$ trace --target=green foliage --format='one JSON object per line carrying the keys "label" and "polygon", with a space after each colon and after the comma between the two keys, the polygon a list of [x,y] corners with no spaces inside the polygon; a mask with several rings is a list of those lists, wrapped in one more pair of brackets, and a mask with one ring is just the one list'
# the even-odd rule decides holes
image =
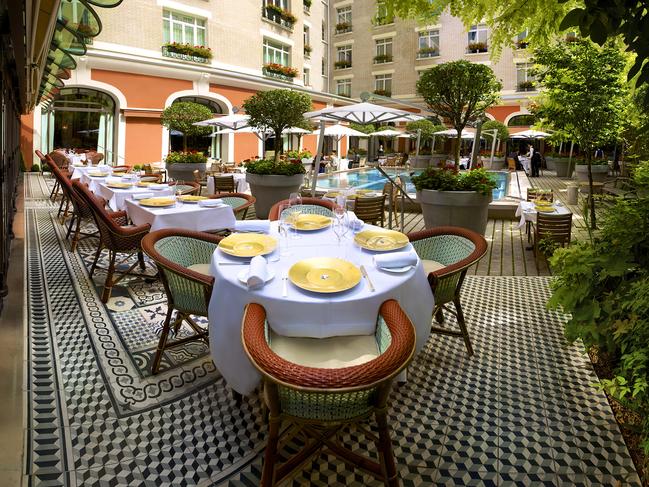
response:
{"label": "green foliage", "polygon": [[161,124],[169,129],[178,131],[183,134],[183,149],[187,151],[187,136],[205,136],[210,134],[212,129],[209,127],[202,127],[193,125],[194,123],[212,118],[212,112],[207,106],[192,102],[177,102],[164,109],[161,116]]}
{"label": "green foliage", "polygon": [[649,188],[649,161],[643,161],[636,166],[633,171],[633,179],[636,185],[641,188]]}
{"label": "green foliage", "polygon": [[246,172],[251,174],[268,175],[278,175],[291,176],[305,173],[305,168],[301,162],[285,162],[274,160],[257,160],[245,163]]}
{"label": "green foliage", "polygon": [[481,168],[463,172],[459,172],[453,169],[446,169],[428,168],[422,174],[412,177],[412,181],[418,191],[426,189],[444,191],[476,191],[487,196],[496,187],[496,183],[492,176],[485,169]]}
{"label": "green foliage", "polygon": [[461,134],[462,130],[470,123],[475,121],[483,116],[485,111],[499,100],[499,95],[502,85],[498,80],[489,66],[462,60],[439,64],[422,73],[417,84],[417,92],[421,95],[431,111],[442,119],[448,120],[458,133],[455,151],[455,164],[459,168]]}
{"label": "green foliage", "polygon": [[165,159],[166,164],[187,163],[207,163],[207,157],[203,153],[195,151],[190,151],[188,152],[170,152]]}
{"label": "green foliage", "polygon": [[249,125],[263,133],[269,130],[274,131],[275,141],[275,160],[278,161],[282,148],[282,131],[287,128],[306,123],[303,114],[312,108],[311,99],[307,94],[285,89],[276,89],[263,92],[259,92],[244,101],[243,108],[250,117]]}
{"label": "green foliage", "polygon": [[20,160],[19,171],[21,172],[25,172],[27,171],[25,161],[22,152],[20,152]]}
{"label": "green foliage", "polygon": [[373,124],[360,124],[353,122],[351,123],[350,124],[350,128],[366,134],[368,134],[378,131],[377,127]]}
{"label": "green foliage", "polygon": [[136,164],[133,166],[133,170],[135,171],[139,171],[142,170],[142,166],[138,164]]}
{"label": "green foliage", "polygon": [[34,163],[31,168],[31,172],[40,172],[41,170],[40,165],[38,163]]}
{"label": "green foliage", "polygon": [[290,159],[297,159],[310,158],[312,157],[312,153],[310,151],[306,150],[302,150],[300,151],[296,150],[292,150],[287,153],[287,157]]}
{"label": "green foliage", "polygon": [[421,142],[425,142],[430,141],[433,139],[435,132],[445,130],[444,126],[440,124],[437,124],[429,120],[424,119],[424,120],[409,122],[406,125],[406,129],[408,132],[415,133],[419,130],[421,130]]}
{"label": "green foliage", "polygon": [[492,140],[492,136],[491,132],[495,129],[499,130],[498,131],[496,137],[497,141],[498,140],[504,141],[508,139],[509,135],[509,131],[506,125],[499,121],[495,120],[489,120],[482,125],[482,135],[490,144]]}
{"label": "green foliage", "polygon": [[189,44],[178,43],[174,42],[164,44],[168,51],[187,55],[192,56],[201,57],[207,59],[212,59],[213,55],[211,49],[205,46],[196,46]]}
{"label": "green foliage", "polygon": [[649,241],[646,237],[649,231],[649,198],[627,199],[619,198],[605,214],[600,232],[592,242],[582,242],[556,251],[550,260],[555,276],[551,285],[553,293],[549,303],[550,308],[559,308],[569,316],[566,326],[566,336],[572,340],[581,339],[587,348],[595,346],[611,355],[615,360],[615,379],[602,382],[602,386],[615,397],[638,411],[644,418],[644,433],[645,449],[649,452],[649,389],[647,385],[649,373]]}

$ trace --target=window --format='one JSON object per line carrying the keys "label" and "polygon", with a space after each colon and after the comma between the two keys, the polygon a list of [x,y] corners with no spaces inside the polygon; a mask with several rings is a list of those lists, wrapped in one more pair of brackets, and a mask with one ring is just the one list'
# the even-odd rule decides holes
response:
{"label": "window", "polygon": [[338,46],[336,49],[336,57],[335,68],[341,69],[348,68],[352,66],[352,45],[346,45],[344,46]]}
{"label": "window", "polygon": [[375,93],[379,94],[383,94],[387,96],[391,95],[392,89],[392,74],[381,74],[375,76]]}
{"label": "window", "polygon": [[471,52],[487,52],[488,42],[488,29],[486,24],[479,24],[477,25],[473,25],[468,32],[468,50]]}
{"label": "window", "polygon": [[326,56],[323,56],[321,64],[321,73],[323,77],[327,77],[327,61]]}
{"label": "window", "polygon": [[437,56],[439,55],[439,30],[432,30],[430,31],[424,31],[419,33],[418,42],[418,58],[427,58]]}
{"label": "window", "polygon": [[290,66],[290,47],[264,38],[263,50],[264,64],[271,63],[279,64],[283,66]]}
{"label": "window", "polygon": [[528,45],[527,36],[528,38],[528,31],[526,30],[517,35],[516,44],[517,48],[521,49],[525,49]]}
{"label": "window", "polygon": [[375,20],[376,25],[386,25],[392,23],[394,20],[394,18],[389,11],[385,1],[381,0],[377,0],[377,10]]}
{"label": "window", "polygon": [[303,81],[305,86],[310,86],[310,69],[308,68],[303,68]]}
{"label": "window", "polygon": [[310,29],[309,27],[305,25],[304,28],[303,36],[304,46],[310,45]]}
{"label": "window", "polygon": [[351,97],[351,79],[340,79],[336,81],[336,94],[342,96]]}
{"label": "window", "polygon": [[340,33],[351,32],[352,28],[352,6],[347,6],[336,9],[336,33]]}
{"label": "window", "polygon": [[168,10],[163,10],[163,42],[168,43],[175,42],[202,46],[206,46],[206,24],[205,20]]}
{"label": "window", "polygon": [[392,38],[385,38],[376,40],[375,47],[375,53],[374,62],[377,64],[391,62],[393,61],[392,50],[393,42]]}
{"label": "window", "polygon": [[326,41],[326,32],[327,26],[326,28],[326,23],[323,19],[322,24],[322,30],[321,37],[322,41]]}
{"label": "window", "polygon": [[287,11],[289,10],[289,0],[264,0],[264,6],[269,5],[274,5]]}
{"label": "window", "polygon": [[533,91],[535,87],[536,81],[534,76],[531,71],[533,67],[533,63],[516,63],[517,79],[517,91]]}

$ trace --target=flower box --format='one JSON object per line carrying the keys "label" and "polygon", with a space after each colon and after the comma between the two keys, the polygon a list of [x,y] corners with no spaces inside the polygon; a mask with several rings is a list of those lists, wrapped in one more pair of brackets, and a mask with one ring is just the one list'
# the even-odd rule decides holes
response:
{"label": "flower box", "polygon": [[383,55],[378,55],[373,58],[375,64],[379,64],[388,63],[393,61],[393,56],[388,54],[381,54]]}
{"label": "flower box", "polygon": [[423,47],[425,48],[420,48],[418,51],[418,58],[427,58],[434,57],[439,55],[439,51],[438,48],[432,47]]}
{"label": "flower box", "polygon": [[336,61],[334,64],[335,69],[345,69],[353,67],[351,61],[343,60],[339,60],[341,61]]}
{"label": "flower box", "polygon": [[525,81],[518,84],[518,91],[535,91],[535,83],[531,81]]}
{"label": "flower box", "polygon": [[193,62],[206,64],[210,62],[212,55],[210,48],[203,46],[192,46],[188,44],[170,43],[162,45],[162,56]]}
{"label": "flower box", "polygon": [[266,63],[262,69],[262,73],[266,76],[278,79],[289,82],[292,82],[298,73],[296,69],[291,67],[283,66],[278,64],[272,63]]}
{"label": "flower box", "polygon": [[277,6],[273,4],[267,4],[263,12],[263,16],[268,19],[282,26],[292,30],[294,24],[296,23],[297,19],[292,13]]}
{"label": "flower box", "polygon": [[347,22],[341,22],[335,25],[336,34],[338,34],[347,33],[352,31],[352,27],[351,23]]}
{"label": "flower box", "polygon": [[391,95],[391,91],[387,90],[379,89],[377,89],[372,92],[375,94],[381,96],[390,97]]}
{"label": "flower box", "polygon": [[482,42],[474,42],[468,44],[467,51],[470,53],[485,53],[488,51],[488,47],[486,43]]}

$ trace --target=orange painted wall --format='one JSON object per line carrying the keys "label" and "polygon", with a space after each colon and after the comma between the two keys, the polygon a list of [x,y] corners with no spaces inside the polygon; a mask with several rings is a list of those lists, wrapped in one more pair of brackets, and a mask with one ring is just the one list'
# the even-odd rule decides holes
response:
{"label": "orange painted wall", "polygon": [[504,106],[498,106],[492,107],[487,110],[488,113],[495,117],[496,120],[504,123],[505,119],[512,113],[520,111],[520,105],[506,105]]}
{"label": "orange painted wall", "polygon": [[241,106],[245,100],[256,93],[256,90],[220,85],[214,84],[210,84],[210,92],[216,93],[225,97],[233,104],[231,105],[241,108]]}
{"label": "orange painted wall", "polygon": [[340,157],[346,157],[347,153],[347,148],[348,138],[344,136],[341,140],[340,145],[340,151],[338,155]]}
{"label": "orange painted wall", "polygon": [[21,118],[20,141],[20,148],[26,168],[28,171],[32,165],[34,155],[33,140],[33,124],[34,117],[32,113],[27,115],[22,115]]}
{"label": "orange painted wall", "polygon": [[192,81],[121,72],[96,69],[91,69],[91,79],[109,84],[117,88],[125,95],[129,107],[146,108],[164,108],[166,99],[174,92],[185,90],[190,90],[194,87]]}
{"label": "orange painted wall", "polygon": [[303,149],[309,151],[313,154],[315,154],[317,149],[317,136],[315,135],[305,135],[302,137],[303,143]]}
{"label": "orange painted wall", "polygon": [[126,121],[125,160],[126,164],[131,165],[155,162],[162,161],[161,147],[162,135],[162,127],[158,118],[149,118],[127,117]]}
{"label": "orange painted wall", "polygon": [[255,134],[247,133],[235,134],[234,137],[234,162],[240,162],[246,159],[252,158],[258,155],[258,142],[259,140]]}

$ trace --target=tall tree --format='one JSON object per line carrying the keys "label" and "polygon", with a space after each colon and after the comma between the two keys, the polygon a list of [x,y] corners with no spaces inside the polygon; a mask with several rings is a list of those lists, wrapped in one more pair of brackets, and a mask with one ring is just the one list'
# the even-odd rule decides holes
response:
{"label": "tall tree", "polygon": [[621,132],[625,103],[628,99],[624,74],[627,60],[618,46],[610,43],[601,48],[587,40],[578,40],[571,42],[558,42],[536,49],[534,53],[537,78],[543,86],[543,92],[532,107],[532,111],[544,125],[555,127],[566,133],[570,139],[575,141],[585,153],[588,166],[590,219],[592,228],[596,227],[596,218],[594,206],[591,161],[596,147],[616,140]]}
{"label": "tall tree", "polygon": [[455,165],[459,168],[461,138],[462,130],[469,124],[484,116],[484,111],[499,100],[499,93],[502,87],[489,66],[462,60],[439,64],[422,73],[417,85],[417,92],[421,95],[431,111],[440,118],[449,122],[457,132],[457,137],[455,147]]}
{"label": "tall tree", "polygon": [[182,133],[183,139],[183,150],[187,152],[187,140],[188,136],[192,136],[209,135],[211,131],[210,127],[195,126],[194,123],[212,118],[212,111],[207,106],[192,102],[177,102],[164,109],[161,116],[161,124],[170,130],[174,130]]}
{"label": "tall tree", "polygon": [[292,126],[301,126],[306,123],[303,114],[313,108],[310,97],[303,93],[286,89],[277,89],[257,93],[244,101],[243,106],[246,114],[250,116],[249,125],[263,132],[272,130],[274,134],[275,161],[278,161],[283,148],[282,143],[282,131]]}

